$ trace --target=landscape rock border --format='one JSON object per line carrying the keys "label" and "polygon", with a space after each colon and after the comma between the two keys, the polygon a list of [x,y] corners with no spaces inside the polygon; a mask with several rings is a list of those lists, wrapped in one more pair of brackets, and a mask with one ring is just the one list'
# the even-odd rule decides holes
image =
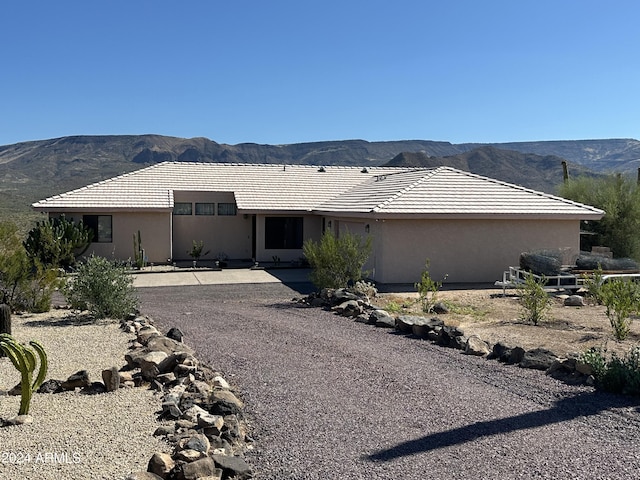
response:
{"label": "landscape rock border", "polygon": [[[157,452],[149,459],[147,470],[128,474],[126,480],[193,480],[197,479],[218,480],[232,478],[240,480],[253,477],[252,469],[244,459],[244,453],[252,448],[252,441],[243,414],[244,404],[221,374],[198,360],[193,350],[182,342],[183,334],[176,328],[171,328],[166,336],[156,329],[152,320],[145,316],[134,315],[120,322],[121,330],[135,335],[124,358],[124,366],[102,370],[102,381],[92,382],[86,370],[80,370],[64,380],[49,379],[42,384],[37,392],[53,394],[68,391],[75,391],[87,395],[104,394],[122,388],[150,388],[159,392],[162,398],[158,418],[165,423],[157,428],[153,435],[162,437],[171,447],[172,454]],[[19,384],[9,394],[19,395]]]}
{"label": "landscape rock border", "polygon": [[[459,350],[464,354],[477,356],[524,368],[539,370],[554,378],[572,385],[583,384],[594,386],[595,380],[591,366],[579,360],[579,353],[563,357],[549,350],[540,348],[526,350],[522,347],[501,342],[491,345],[476,335],[467,336],[463,330],[458,327],[445,325],[444,321],[436,317],[429,318],[415,315],[394,315],[373,305],[368,296],[351,289],[324,289],[297,300],[299,304],[311,307],[322,308],[353,320],[380,328],[391,329],[410,338],[427,340],[440,346]],[[565,304],[569,306],[583,306],[582,297],[572,296]]]}

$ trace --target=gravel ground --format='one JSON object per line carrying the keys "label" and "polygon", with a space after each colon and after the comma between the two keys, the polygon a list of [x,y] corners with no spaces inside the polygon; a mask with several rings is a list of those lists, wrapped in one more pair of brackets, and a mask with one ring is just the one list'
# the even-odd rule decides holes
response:
{"label": "gravel ground", "polygon": [[[119,479],[133,471],[146,470],[147,462],[155,451],[167,451],[167,445],[151,435],[158,425],[153,414],[159,409],[160,400],[148,389],[137,388],[99,395],[85,395],[73,392],[54,394],[34,394],[30,411],[34,424],[0,428],[0,478],[10,480]],[[120,367],[125,364],[124,357],[131,336],[121,332],[116,323],[110,322],[93,323],[77,319],[63,318],[64,312],[53,310],[51,314],[12,316],[12,329],[15,337],[24,342],[34,339],[42,342],[49,356],[49,372],[47,379],[54,378],[63,380],[80,369],[88,370],[91,381],[101,381],[101,370],[115,366]],[[7,358],[0,358],[0,390],[9,390],[20,381],[20,375]],[[18,414],[20,396],[4,396],[0,397],[0,417],[6,419]]]}
{"label": "gravel ground", "polygon": [[473,357],[336,316],[322,310],[298,307],[289,300],[297,293],[283,285],[222,285],[141,289],[142,310],[165,329],[176,325],[184,331],[186,343],[196,348],[198,357],[220,371],[240,389],[256,444],[247,457],[258,479],[421,479],[533,478],[566,479],[637,478],[640,470],[640,415],[638,400],[594,392],[592,388],[567,386],[538,372]]}

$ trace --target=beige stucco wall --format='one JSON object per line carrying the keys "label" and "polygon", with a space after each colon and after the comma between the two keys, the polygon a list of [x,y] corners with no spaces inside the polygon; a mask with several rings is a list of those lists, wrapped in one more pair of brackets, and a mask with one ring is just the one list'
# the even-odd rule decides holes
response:
{"label": "beige stucco wall", "polygon": [[[232,192],[196,192],[174,191],[174,202],[189,202],[193,203],[192,215],[173,215],[173,260],[192,260],[187,252],[191,250],[193,242],[204,241],[204,251],[211,251],[208,255],[201,257],[205,260],[215,258],[218,254],[223,254],[230,259],[250,259],[252,255],[252,229],[251,216],[240,213],[234,216],[219,216],[217,210],[217,203],[235,203],[235,198]],[[216,203],[215,215],[195,215],[195,202],[202,203]]]}
{"label": "beige stucco wall", "polygon": [[[166,263],[171,256],[170,248],[171,240],[171,214],[167,212],[150,212],[146,213],[136,212],[65,212],[65,216],[76,221],[80,221],[83,215],[112,215],[112,242],[106,243],[92,243],[84,255],[89,255],[93,253],[98,256],[125,261],[134,259],[133,235],[140,231],[143,249],[149,262],[160,263]],[[51,218],[59,215],[52,213]]]}
{"label": "beige stucco wall", "polygon": [[306,215],[294,213],[287,215],[256,215],[256,259],[260,262],[273,262],[273,256],[278,256],[282,262],[298,261],[303,255],[302,249],[265,249],[265,217],[303,217],[303,240],[312,239],[316,241],[320,239],[322,230],[322,217],[314,215]]}
{"label": "beige stucco wall", "polygon": [[565,263],[571,263],[579,253],[579,220],[479,220],[462,219],[458,220],[387,220],[370,223],[375,246],[373,263],[375,267],[373,279],[383,283],[412,283],[419,281],[426,259],[430,259],[430,275],[435,280],[441,280],[446,276],[446,283],[471,282],[492,282],[501,279],[503,270],[511,266],[518,266],[520,252],[541,249],[562,249],[565,255]]}

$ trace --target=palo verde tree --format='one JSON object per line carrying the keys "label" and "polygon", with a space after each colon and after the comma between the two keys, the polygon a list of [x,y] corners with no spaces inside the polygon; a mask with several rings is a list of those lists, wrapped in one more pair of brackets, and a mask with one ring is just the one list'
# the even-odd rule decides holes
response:
{"label": "palo verde tree", "polygon": [[589,250],[592,245],[602,245],[610,247],[616,257],[629,257],[640,261],[640,190],[635,182],[624,176],[618,174],[600,178],[582,177],[569,181],[560,187],[560,195],[571,200],[591,205],[601,209],[606,212],[603,218],[599,221],[582,224],[583,229],[593,234],[584,239],[588,244],[582,247]]}

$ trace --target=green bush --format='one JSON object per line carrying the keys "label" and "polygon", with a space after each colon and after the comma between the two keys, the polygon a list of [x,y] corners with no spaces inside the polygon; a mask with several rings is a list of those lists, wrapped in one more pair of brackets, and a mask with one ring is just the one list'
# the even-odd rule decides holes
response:
{"label": "green bush", "polygon": [[58,272],[41,264],[38,260],[29,258],[23,244],[17,227],[12,223],[3,221],[0,225],[0,303],[7,303],[13,311],[22,310],[38,313],[50,310],[52,294],[59,285]]}
{"label": "green bush", "polygon": [[547,279],[543,276],[537,278],[532,275],[527,275],[523,284],[519,286],[517,290],[519,295],[522,309],[522,318],[524,321],[531,322],[536,325],[547,318],[549,310],[551,306],[551,301],[544,288]]}
{"label": "green bush", "polygon": [[589,231],[594,235],[586,235],[582,237],[583,244],[580,248],[587,251],[593,246],[604,245],[610,247],[617,257],[630,257],[640,261],[640,189],[635,181],[618,173],[604,178],[582,177],[571,180],[560,187],[560,195],[566,198],[600,208],[606,212],[603,218],[596,222],[583,222],[580,228]]}
{"label": "green bush", "polygon": [[585,352],[580,355],[579,360],[591,366],[598,387],[609,392],[620,393],[632,395],[640,395],[640,346],[635,346],[621,358],[613,352],[608,359],[606,355],[606,348],[594,347]]}
{"label": "green bush", "polygon": [[81,223],[77,224],[63,216],[38,222],[34,228],[30,230],[24,243],[24,247],[29,257],[47,267],[68,269],[75,264],[76,256],[84,253],[90,244],[93,235],[92,231]]}
{"label": "green bush", "polygon": [[30,276],[30,263],[23,246],[17,226],[10,222],[0,222],[0,303],[4,303],[11,306],[12,310],[16,310],[16,305],[14,301],[29,280]]}
{"label": "green bush", "polygon": [[343,288],[362,279],[367,273],[362,270],[372,250],[371,236],[364,239],[360,236],[347,232],[341,233],[339,237],[330,232],[326,232],[318,243],[308,239],[303,246],[303,252],[312,269],[310,277],[316,288]]}
{"label": "green bush", "polygon": [[117,265],[105,258],[92,255],[83,262],[79,263],[75,277],[64,286],[63,292],[67,300],[73,308],[88,309],[96,319],[108,318],[121,319],[135,311],[138,305],[138,300],[131,278],[126,272],[125,267]]}
{"label": "green bush", "polygon": [[593,300],[597,305],[603,304],[603,294],[602,290],[603,282],[603,271],[599,263],[598,268],[594,270],[592,275],[587,275],[585,274],[582,276],[585,288],[587,289],[587,296]]}
{"label": "green bush", "polygon": [[606,308],[605,312],[611,324],[615,338],[619,340],[624,340],[628,335],[630,331],[631,319],[631,314],[638,310],[640,295],[640,290],[638,286],[635,282],[616,278],[601,285],[601,299]]}
{"label": "green bush", "polygon": [[51,304],[53,293],[62,285],[62,281],[58,274],[57,270],[43,266],[36,261],[31,268],[29,277],[27,281],[22,283],[14,298],[14,305],[16,309],[20,309],[35,313],[39,313],[48,312],[51,308]]}
{"label": "green bush", "polygon": [[419,296],[419,301],[421,304],[423,313],[431,313],[437,301],[437,295],[442,285],[442,281],[435,281],[431,278],[429,270],[430,262],[427,258],[425,266],[425,270],[422,272],[421,281],[415,284],[415,288],[417,289]]}

